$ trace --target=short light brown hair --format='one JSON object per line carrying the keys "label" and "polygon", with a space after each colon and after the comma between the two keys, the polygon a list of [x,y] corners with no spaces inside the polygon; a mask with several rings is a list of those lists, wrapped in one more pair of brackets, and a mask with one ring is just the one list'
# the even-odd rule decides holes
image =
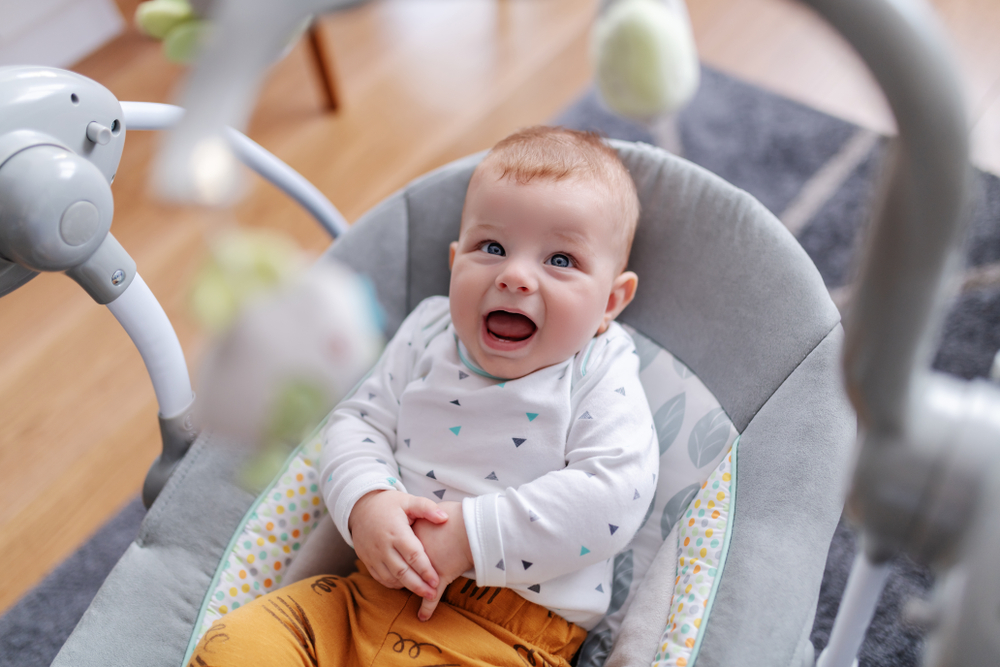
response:
{"label": "short light brown hair", "polygon": [[580,180],[592,182],[604,188],[612,199],[619,214],[615,222],[624,244],[623,271],[627,263],[640,213],[640,206],[634,181],[615,150],[605,143],[598,134],[559,127],[535,126],[520,130],[498,142],[477,168],[476,175],[490,169],[499,179],[507,178],[523,185],[537,179],[553,181]]}

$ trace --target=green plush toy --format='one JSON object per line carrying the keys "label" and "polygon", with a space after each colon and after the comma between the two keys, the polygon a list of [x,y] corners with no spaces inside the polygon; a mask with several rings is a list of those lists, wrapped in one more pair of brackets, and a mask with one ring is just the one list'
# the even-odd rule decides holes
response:
{"label": "green plush toy", "polygon": [[149,0],[138,5],[135,14],[135,22],[140,31],[153,38],[162,41],[164,54],[167,59],[179,63],[189,63],[194,59],[209,27],[208,21],[197,16],[188,0]]}
{"label": "green plush toy", "polygon": [[595,65],[598,88],[606,104],[614,111],[624,116],[644,121],[674,113],[691,99],[699,84],[699,63],[688,16],[683,0],[616,0],[606,3],[596,22],[592,36],[592,53]]}

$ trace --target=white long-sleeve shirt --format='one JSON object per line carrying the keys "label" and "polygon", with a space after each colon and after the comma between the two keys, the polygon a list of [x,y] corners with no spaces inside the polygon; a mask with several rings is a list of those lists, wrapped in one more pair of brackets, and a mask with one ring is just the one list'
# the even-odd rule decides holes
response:
{"label": "white long-sleeve shirt", "polygon": [[658,453],[652,417],[638,376],[639,362],[631,336],[615,323],[571,359],[511,381],[496,378],[475,367],[452,329],[447,298],[431,297],[420,304],[403,323],[372,372],[352,395],[334,410],[327,425],[322,460],[323,494],[335,524],[350,545],[348,519],[356,501],[373,490],[394,489],[435,500],[461,501],[475,568],[466,574],[480,586],[506,587],[588,629],[598,622],[610,602],[613,556],[624,548],[640,526],[655,490]]}

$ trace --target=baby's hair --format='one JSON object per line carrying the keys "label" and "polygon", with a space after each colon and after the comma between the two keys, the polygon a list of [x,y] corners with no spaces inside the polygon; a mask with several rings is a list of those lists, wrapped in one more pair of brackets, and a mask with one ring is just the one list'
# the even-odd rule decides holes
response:
{"label": "baby's hair", "polygon": [[488,169],[497,175],[498,180],[506,178],[524,185],[536,179],[554,181],[578,179],[593,182],[606,188],[621,215],[616,221],[624,241],[623,271],[631,248],[640,210],[636,187],[627,169],[616,152],[597,133],[573,130],[561,127],[535,126],[516,131],[496,144],[477,169],[477,173]]}

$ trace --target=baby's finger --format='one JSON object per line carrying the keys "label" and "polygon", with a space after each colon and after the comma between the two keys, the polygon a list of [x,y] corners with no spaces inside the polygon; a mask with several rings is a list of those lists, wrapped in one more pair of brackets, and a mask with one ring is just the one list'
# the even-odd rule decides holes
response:
{"label": "baby's finger", "polygon": [[438,524],[445,523],[448,519],[448,514],[437,507],[437,504],[427,498],[415,496],[410,496],[403,508],[411,524],[418,519],[425,519],[433,523]]}
{"label": "baby's finger", "polygon": [[[395,558],[390,557],[390,572],[404,587],[425,598],[433,596],[439,579],[422,549],[402,544],[397,547]],[[415,566],[420,567],[419,571]]]}
{"label": "baby's finger", "polygon": [[425,622],[429,620],[434,612],[440,600],[440,595],[435,595],[434,599],[424,599],[418,612],[418,619]]}

